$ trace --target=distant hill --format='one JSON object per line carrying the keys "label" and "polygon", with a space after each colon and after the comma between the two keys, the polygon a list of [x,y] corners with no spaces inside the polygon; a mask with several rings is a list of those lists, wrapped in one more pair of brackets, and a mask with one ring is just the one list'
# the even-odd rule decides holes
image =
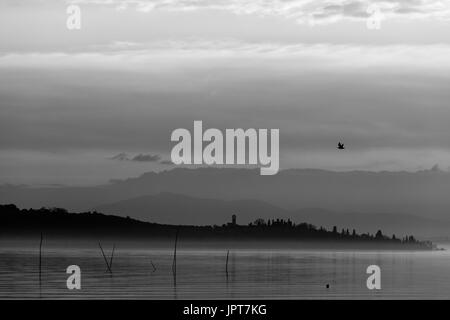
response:
{"label": "distant hill", "polygon": [[[358,222],[358,226],[365,228],[371,225],[379,225],[386,229],[392,222],[392,231],[398,233],[423,225],[431,236],[449,236],[448,226],[450,207],[450,198],[447,193],[450,188],[450,174],[436,169],[413,172],[371,172],[361,171],[339,172],[309,169],[296,169],[284,170],[273,176],[261,176],[258,169],[252,170],[248,169],[210,168],[195,169],[177,168],[159,173],[149,172],[135,178],[113,181],[108,184],[91,187],[51,187],[43,188],[20,186],[0,186],[0,203],[15,203],[22,208],[48,206],[64,207],[72,211],[83,211],[108,205],[108,209],[115,209],[109,205],[136,198],[157,195],[162,192],[174,193],[201,199],[215,199],[223,201],[262,201],[275,207],[277,214],[284,215],[285,211],[293,212],[297,215],[306,215],[312,222],[330,223],[337,220]],[[224,211],[237,210],[234,204],[222,204],[217,207],[217,219],[207,221],[216,222],[230,215]],[[195,219],[192,213],[169,209],[168,215],[178,220],[177,224],[185,222],[184,216],[190,215],[191,219]],[[309,214],[314,210],[304,208],[318,208],[326,212],[342,214],[341,219],[327,213],[328,222],[322,214],[322,220]],[[141,218],[146,218],[145,207],[141,208],[136,204],[131,213]],[[248,209],[238,209],[245,214],[250,213],[250,208],[262,205],[255,203],[247,203]],[[180,204],[172,204],[173,207],[184,207]],[[265,212],[265,208],[260,208],[261,214]],[[190,207],[194,209],[196,205],[192,203]],[[158,216],[158,209],[153,213]]]}
{"label": "distant hill", "polygon": [[122,216],[127,216],[144,221],[156,222],[169,224],[220,225],[230,220],[232,214],[237,214],[239,223],[247,224],[259,218],[267,219],[274,218],[290,218],[296,223],[305,222],[331,229],[332,227],[356,229],[362,232],[374,233],[380,229],[389,234],[400,235],[410,233],[423,237],[429,237],[435,234],[450,234],[450,222],[422,218],[413,215],[397,214],[384,214],[340,213],[322,209],[308,208],[300,210],[287,210],[259,200],[239,200],[229,201],[213,199],[204,199],[164,192],[156,195],[148,195],[94,207],[96,211]]}
{"label": "distant hill", "polygon": [[42,233],[51,238],[78,239],[88,239],[108,236],[117,239],[140,239],[144,238],[159,239],[173,239],[176,233],[182,234],[183,239],[199,241],[205,245],[224,241],[251,245],[267,242],[272,245],[276,243],[289,242],[301,247],[316,246],[327,248],[357,248],[431,250],[433,245],[429,242],[421,242],[411,236],[400,238],[384,236],[381,230],[374,235],[364,234],[359,234],[354,230],[347,230],[340,232],[335,228],[331,231],[305,223],[296,224],[288,219],[271,219],[268,223],[261,220],[251,224],[243,225],[228,223],[221,226],[171,225],[144,222],[133,219],[101,214],[96,212],[70,213],[60,208],[20,209],[12,204],[7,205],[0,205],[1,222],[0,227],[0,238],[16,238],[22,239]]}
{"label": "distant hill", "polygon": [[433,170],[427,170],[415,172],[369,172],[361,171],[339,172],[309,169],[296,169],[284,170],[273,176],[261,176],[258,169],[202,168],[196,169],[176,168],[158,173],[150,172],[135,178],[113,181],[109,184],[92,187],[49,187],[43,188],[5,185],[0,187],[0,203],[12,202],[22,207],[60,206],[75,210],[85,210],[106,203],[162,192],[168,192],[203,198],[227,200],[252,199],[264,201],[283,208],[291,210],[306,208],[320,208],[335,211],[389,213],[394,212],[428,217],[446,217],[450,211],[450,198],[447,193],[450,188],[450,173]]}
{"label": "distant hill", "polygon": [[202,225],[207,225],[222,224],[230,221],[232,214],[237,214],[239,218],[239,222],[246,224],[260,218],[266,219],[271,218],[289,218],[290,212],[262,201],[254,200],[241,200],[229,201],[213,199],[204,199],[165,192],[155,195],[148,195],[120,201],[95,207],[94,210],[101,212],[122,216],[129,216],[144,221],[157,222],[167,224]]}

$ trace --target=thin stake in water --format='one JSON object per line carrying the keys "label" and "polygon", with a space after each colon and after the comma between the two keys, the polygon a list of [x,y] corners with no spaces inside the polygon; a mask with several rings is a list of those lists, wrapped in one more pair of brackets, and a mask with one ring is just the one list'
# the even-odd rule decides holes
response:
{"label": "thin stake in water", "polygon": [[100,242],[98,243],[101,250],[101,252],[103,256],[105,263],[109,272],[112,274],[112,271],[107,259],[104,252]]}
{"label": "thin stake in water", "polygon": [[172,270],[174,279],[174,283],[176,286],[176,263],[177,245],[178,239],[179,229],[177,229],[176,234],[175,242],[174,247],[174,252],[173,259]]}
{"label": "thin stake in water", "polygon": [[114,256],[115,248],[115,244],[113,244],[113,247],[110,259],[110,264],[109,262],[110,269],[112,269],[112,265]]}
{"label": "thin stake in water", "polygon": [[227,278],[228,276],[228,268],[229,254],[229,250],[227,251],[226,264],[226,271],[225,269],[226,273]]}
{"label": "thin stake in water", "polygon": [[39,255],[39,284],[41,287],[41,282],[42,266],[42,249],[43,239],[43,235],[41,231],[40,238]]}

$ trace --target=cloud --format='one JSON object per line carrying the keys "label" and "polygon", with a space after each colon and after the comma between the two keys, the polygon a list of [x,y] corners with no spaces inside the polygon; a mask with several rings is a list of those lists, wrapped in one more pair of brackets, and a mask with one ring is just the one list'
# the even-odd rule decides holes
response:
{"label": "cloud", "polygon": [[325,24],[345,20],[366,19],[370,14],[367,10],[370,6],[375,4],[381,9],[384,16],[388,18],[398,17],[411,19],[424,18],[449,20],[450,16],[450,5],[447,1],[435,0],[317,0],[192,0],[169,1],[163,0],[72,0],[71,3],[112,6],[119,10],[133,9],[145,13],[158,10],[188,12],[202,10],[215,10],[226,11],[238,15],[276,16],[294,20],[300,23],[317,24]]}
{"label": "cloud", "polygon": [[116,155],[109,158],[110,159],[112,160],[125,161],[129,160],[128,155],[125,153],[120,153]]}
{"label": "cloud", "polygon": [[[14,57],[7,55],[0,58],[0,94],[2,101],[0,112],[0,148],[63,152],[67,150],[102,150],[106,155],[115,154],[116,150],[150,150],[157,155],[166,155],[170,150],[170,133],[177,128],[191,128],[194,119],[204,120],[205,126],[219,128],[281,128],[282,150],[292,149],[302,154],[335,145],[341,137],[356,150],[387,148],[448,148],[449,94],[450,45],[401,45],[379,46],[310,45],[300,44],[291,46],[259,43],[219,42],[215,44],[205,41],[189,46],[182,43],[144,49],[148,54],[139,51],[121,51],[95,56],[101,68],[93,60],[87,69],[77,58],[88,58],[81,54],[65,54],[59,58],[44,54],[34,55],[34,61],[26,54],[14,56],[16,63],[7,64]],[[135,68],[136,72],[116,72],[117,63],[110,56],[119,56]],[[156,70],[162,64],[150,62],[158,53],[169,66],[177,65],[181,68]],[[221,51],[225,57],[215,61],[202,58],[214,56]],[[41,67],[44,63],[53,66],[51,70]],[[195,58],[195,49],[202,54]]]}
{"label": "cloud", "polygon": [[105,46],[96,46],[89,50],[78,52],[43,52],[23,53],[15,52],[0,54],[0,68],[37,68],[41,69],[54,68],[71,70],[80,69],[104,69],[142,72],[146,71],[155,72],[179,72],[180,68],[190,69],[197,68],[204,69],[210,66],[226,64],[233,61],[235,67],[249,67],[256,64],[261,63],[268,67],[272,64],[277,64],[277,68],[283,68],[292,69],[292,64],[301,65],[306,71],[312,68],[325,69],[335,69],[344,68],[348,70],[359,68],[375,67],[402,68],[406,67],[411,69],[432,68],[439,70],[450,67],[450,44],[431,44],[415,45],[411,44],[369,45],[321,43],[315,44],[300,43],[288,44],[272,42],[248,42],[233,40],[220,40],[214,41],[197,39],[192,41],[158,41],[137,44],[115,43]]}
{"label": "cloud", "polygon": [[326,1],[309,12],[308,12],[300,19],[311,24],[323,24],[341,21],[342,20],[359,20],[369,18],[377,10],[383,17],[383,19],[393,18],[414,19],[429,19],[450,20],[450,4],[437,0],[387,0],[383,1],[375,0],[368,0],[364,1],[358,0],[340,0],[331,2]]}
{"label": "cloud", "polygon": [[121,161],[126,161],[145,162],[156,162],[160,160],[162,157],[156,154],[155,155],[149,154],[138,154],[131,158],[128,154],[124,153],[120,153],[108,159],[114,160]]}
{"label": "cloud", "polygon": [[163,160],[159,162],[160,164],[167,165],[173,165],[173,162],[170,160]]}
{"label": "cloud", "polygon": [[155,162],[160,160],[162,158],[158,155],[144,154],[139,154],[137,155],[131,159],[131,161],[146,162]]}
{"label": "cloud", "polygon": [[[314,165],[326,167],[392,168],[391,161],[399,166],[412,167],[417,164],[428,165],[449,159],[448,124],[450,120],[449,91],[450,45],[382,45],[287,44],[228,41],[177,42],[121,43],[94,52],[15,54],[0,55],[0,94],[2,101],[0,112],[0,150],[26,150],[64,154],[70,151],[77,155],[95,150],[105,166],[118,166],[112,161],[104,163],[107,156],[121,150],[131,153],[117,158],[132,159],[137,155],[133,150],[150,150],[166,159],[170,151],[170,133],[177,128],[191,128],[194,120],[202,120],[207,128],[280,128],[281,163],[293,166]],[[335,146],[341,138],[348,148],[347,152],[336,157]],[[139,168],[138,161],[124,160],[122,167]],[[4,163],[15,165],[18,159],[5,159]],[[141,164],[160,166],[158,160]],[[12,172],[5,164],[1,171]]]}

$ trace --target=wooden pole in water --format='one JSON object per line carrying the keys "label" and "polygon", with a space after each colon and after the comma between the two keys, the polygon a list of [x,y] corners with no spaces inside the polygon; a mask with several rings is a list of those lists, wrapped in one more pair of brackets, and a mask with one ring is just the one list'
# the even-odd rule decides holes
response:
{"label": "wooden pole in water", "polygon": [[100,242],[98,243],[101,250],[101,252],[102,254],[108,270],[112,275],[112,271],[110,267],[107,259],[105,255],[102,247],[100,243]]}
{"label": "wooden pole in water", "polygon": [[113,244],[113,247],[110,259],[110,261],[109,265],[112,270],[112,266],[113,260],[115,249],[115,244]]}
{"label": "wooden pole in water", "polygon": [[174,252],[173,259],[172,270],[174,278],[175,280],[176,278],[176,261],[177,245],[178,239],[179,229],[177,229],[176,234],[175,242],[174,247]]}
{"label": "wooden pole in water", "polygon": [[228,268],[229,254],[229,250],[227,251],[226,264],[226,274],[228,278]]}
{"label": "wooden pole in water", "polygon": [[43,235],[41,231],[40,238],[39,255],[39,285],[41,285],[41,281],[42,267],[42,251]]}

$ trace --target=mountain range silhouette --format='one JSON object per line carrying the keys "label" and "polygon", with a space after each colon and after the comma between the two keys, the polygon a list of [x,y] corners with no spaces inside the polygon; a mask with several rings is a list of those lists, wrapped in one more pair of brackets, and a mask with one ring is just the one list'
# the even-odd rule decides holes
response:
{"label": "mountain range silhouette", "polygon": [[[296,169],[284,170],[273,176],[261,176],[258,169],[202,168],[195,169],[177,168],[157,173],[149,172],[135,178],[115,180],[103,185],[83,187],[37,187],[0,185],[0,203],[16,203],[20,208],[41,207],[62,207],[72,211],[84,211],[99,208],[116,213],[115,207],[120,207],[123,200],[127,203],[126,214],[151,222],[154,218],[146,210],[147,201],[163,212],[162,205],[167,206],[166,214],[168,222],[181,224],[186,222],[184,217],[189,216],[195,221],[194,213],[202,216],[203,223],[218,223],[232,211],[236,211],[244,221],[252,220],[256,211],[268,216],[290,217],[322,225],[354,225],[356,229],[372,232],[377,228],[398,233],[412,232],[422,236],[446,236],[450,234],[450,224],[448,216],[450,201],[448,194],[450,187],[450,173],[435,169],[412,172],[375,172],[359,171],[339,172],[311,169]],[[216,207],[215,213],[211,213],[211,205]],[[176,194],[172,199],[165,193]],[[153,214],[156,219],[158,212],[156,208]],[[181,204],[190,203],[190,207]]]}

